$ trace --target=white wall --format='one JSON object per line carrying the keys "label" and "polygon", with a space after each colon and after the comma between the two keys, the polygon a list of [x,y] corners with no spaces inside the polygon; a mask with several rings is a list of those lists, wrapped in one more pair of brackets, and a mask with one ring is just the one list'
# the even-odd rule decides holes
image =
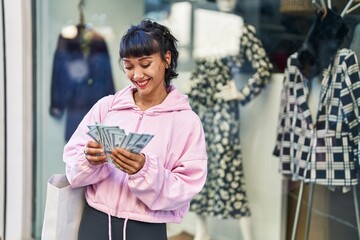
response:
{"label": "white wall", "polygon": [[7,124],[6,129],[7,134],[5,139],[6,143],[6,170],[7,176],[5,197],[6,195],[6,239],[17,240],[25,240],[30,239],[31,227],[31,204],[32,154],[31,149],[32,119],[31,110],[32,104],[31,79],[31,50],[31,1],[17,0],[4,0],[4,9],[5,41],[6,47],[5,51],[6,59],[6,102],[7,106],[6,119]]}

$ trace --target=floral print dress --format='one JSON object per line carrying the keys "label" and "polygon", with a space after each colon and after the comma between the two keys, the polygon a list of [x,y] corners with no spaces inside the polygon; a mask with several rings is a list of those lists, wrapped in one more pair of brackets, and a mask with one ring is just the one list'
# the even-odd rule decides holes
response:
{"label": "floral print dress", "polygon": [[[193,200],[191,204],[190,210],[195,213],[203,216],[211,216],[224,219],[229,218],[240,218],[251,214],[247,197],[240,141],[240,134],[239,103],[243,105],[247,103],[262,91],[266,85],[270,78],[270,72],[272,68],[261,41],[257,38],[255,29],[252,25],[244,24],[243,31],[240,41],[239,53],[237,55],[217,58],[196,59],[196,66],[191,75],[191,87],[188,93],[191,105],[194,111],[198,114],[202,121],[205,133],[207,143],[208,163],[208,174],[207,181],[203,189]],[[239,69],[244,65],[245,59],[249,61],[255,73],[247,80],[245,85],[239,91],[239,98],[232,100],[224,100],[219,94],[226,85],[233,81],[233,74],[234,69]]]}

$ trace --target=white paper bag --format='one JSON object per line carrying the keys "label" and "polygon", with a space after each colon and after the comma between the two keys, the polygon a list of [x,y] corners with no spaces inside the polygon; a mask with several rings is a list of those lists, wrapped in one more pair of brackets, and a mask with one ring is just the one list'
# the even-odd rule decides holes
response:
{"label": "white paper bag", "polygon": [[64,174],[54,174],[49,178],[47,186],[46,202],[44,216],[42,232],[42,240],[77,240],[79,226],[81,219],[85,200],[84,193],[85,187],[77,188],[72,188]]}

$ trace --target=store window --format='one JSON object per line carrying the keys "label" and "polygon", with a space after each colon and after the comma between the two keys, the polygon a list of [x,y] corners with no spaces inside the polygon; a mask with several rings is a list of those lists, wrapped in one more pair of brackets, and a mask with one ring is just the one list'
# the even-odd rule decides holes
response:
{"label": "store window", "polygon": [[79,122],[95,101],[101,97],[109,94],[127,84],[122,71],[118,64],[118,45],[119,39],[126,27],[142,18],[144,11],[144,3],[140,1],[123,0],[119,1],[106,0],[101,2],[97,1],[48,0],[44,1],[34,1],[36,19],[35,23],[36,35],[36,111],[35,119],[36,125],[36,151],[35,190],[34,235],[36,239],[40,239],[45,204],[46,188],[47,179],[54,173],[64,173],[65,167],[62,157],[64,146]]}
{"label": "store window", "polygon": [[[201,117],[207,139],[209,162],[209,175],[204,189],[192,201],[189,213],[181,224],[168,224],[169,240],[206,237],[217,239],[316,239],[358,239],[360,230],[357,189],[359,130],[359,87],[360,73],[357,61],[359,55],[358,40],[360,9],[358,1],[258,0],[225,1],[219,0],[176,1],[172,0],[120,1],[67,1],[36,1],[36,176],[36,198],[34,232],[36,238],[40,237],[45,199],[46,181],[51,174],[65,172],[62,157],[63,147],[90,106],[102,96],[112,93],[129,84],[118,65],[118,42],[124,30],[144,17],[153,19],[169,27],[178,40],[179,60],[179,77],[172,82],[181,90],[188,95],[194,111]],[[93,44],[103,52],[92,60],[101,65],[91,65],[83,59],[91,59]],[[97,85],[98,78],[103,82]]]}
{"label": "store window", "polygon": [[[193,108],[202,118],[210,149],[221,149],[222,144],[215,140],[217,135],[233,140],[222,153],[209,151],[209,172],[208,181],[201,194],[193,200],[187,220],[182,227],[174,226],[169,227],[175,232],[184,231],[180,236],[194,235],[196,240],[202,234],[221,239],[239,239],[239,232],[246,239],[292,239],[296,238],[319,239],[358,239],[357,190],[357,157],[348,165],[342,161],[348,157],[341,149],[337,154],[332,150],[343,144],[338,140],[321,137],[321,121],[331,122],[324,99],[319,99],[325,92],[323,71],[329,67],[335,71],[333,65],[339,50],[357,58],[356,27],[359,21],[358,3],[345,1],[327,1],[328,10],[326,17],[320,2],[302,1],[215,1],[176,1],[171,4],[168,15],[151,12],[149,16],[158,16],[158,20],[168,25],[179,39],[179,46],[183,50],[181,87],[193,100]],[[282,126],[292,121],[282,115],[295,114],[291,107],[298,107],[300,112],[305,111],[309,119],[296,120],[296,129],[306,128],[307,120],[319,129],[310,139],[316,140],[318,145],[313,145],[296,134],[286,133]],[[303,74],[305,89],[291,88],[292,81],[286,85],[283,78],[292,79],[294,58],[301,60],[303,65],[296,71]],[[282,94],[299,99],[306,95],[306,103],[300,106],[286,98],[280,98]],[[300,158],[306,166],[300,167],[297,162],[287,162],[290,154]],[[327,154],[310,156],[308,148],[321,152],[327,146]],[[341,155],[341,168],[332,167],[334,159]],[[237,133],[217,130],[222,126],[229,126]],[[282,146],[280,154],[275,146],[277,141]],[[302,53],[299,59],[293,55],[297,52]],[[357,72],[352,84],[357,85]],[[221,102],[216,96],[224,97],[225,102]],[[337,117],[336,124],[340,125],[342,120]],[[269,81],[264,80],[269,76],[268,71],[272,73]],[[335,96],[327,92],[326,98]],[[326,143],[321,141],[332,141],[334,145]],[[356,142],[352,151],[357,152]],[[331,133],[331,126],[325,130]],[[357,64],[353,64],[354,69],[358,69]],[[212,71],[221,75],[211,75]],[[239,104],[231,105],[233,100]],[[339,113],[340,118],[346,113]],[[301,108],[308,104],[307,109]],[[355,117],[354,124],[358,125]]]}

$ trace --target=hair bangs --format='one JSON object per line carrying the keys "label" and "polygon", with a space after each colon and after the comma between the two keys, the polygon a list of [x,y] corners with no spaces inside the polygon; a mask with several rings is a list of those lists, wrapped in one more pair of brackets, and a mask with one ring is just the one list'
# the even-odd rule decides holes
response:
{"label": "hair bangs", "polygon": [[153,54],[159,52],[159,48],[157,43],[155,39],[149,34],[143,31],[134,31],[133,33],[125,36],[124,37],[121,42],[120,47],[120,58],[148,56]]}

